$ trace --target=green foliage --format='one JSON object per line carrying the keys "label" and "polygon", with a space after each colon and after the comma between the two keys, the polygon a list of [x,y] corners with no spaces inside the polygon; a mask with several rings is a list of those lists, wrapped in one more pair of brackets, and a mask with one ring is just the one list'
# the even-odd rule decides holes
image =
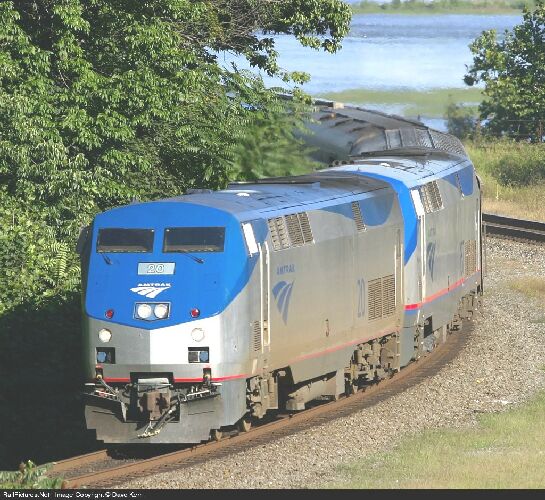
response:
{"label": "green foliage", "polygon": [[308,103],[304,96],[295,93],[293,101],[289,103],[280,101],[276,106],[270,106],[266,109],[256,110],[252,122],[248,127],[246,135],[236,148],[234,164],[230,176],[236,180],[254,180],[259,178],[302,174],[324,166],[310,159],[311,149],[305,145],[303,139],[294,139],[293,130],[302,130],[301,121],[301,116],[305,116]]}
{"label": "green foliage", "polygon": [[25,463],[21,463],[18,471],[12,472],[0,471],[0,489],[61,489],[63,480],[60,478],[50,478],[45,475],[50,466],[37,466],[30,460]]}
{"label": "green foliage", "polygon": [[545,180],[545,148],[538,146],[522,151],[513,144],[511,144],[511,148],[507,150],[500,161],[493,162],[490,169],[491,173],[502,185],[511,186],[528,186],[541,181]]}
{"label": "green foliage", "polygon": [[511,137],[541,141],[544,133],[545,121],[545,5],[542,0],[537,0],[535,10],[523,9],[523,22],[510,32],[506,31],[504,40],[498,40],[495,30],[486,31],[470,45],[474,59],[465,78],[466,84],[472,85],[481,81],[485,84],[484,95],[488,97],[480,106],[481,118],[489,120],[486,129],[496,135],[506,134]]}
{"label": "green foliage", "polygon": [[[253,64],[273,74],[302,81],[304,75],[284,72],[277,66],[273,40],[257,36],[256,31],[294,34],[304,45],[334,51],[349,28],[350,10],[340,0],[287,2],[158,0],[135,2],[107,0],[23,0],[0,3],[0,166],[2,238],[6,251],[0,250],[0,261],[12,270],[11,277],[0,277],[0,290],[10,289],[6,299],[0,291],[0,313],[19,301],[74,289],[75,259],[66,252],[73,246],[80,227],[87,224],[95,213],[137,199],[144,200],[178,194],[191,187],[223,187],[234,172],[240,174],[241,143],[256,144],[256,130],[277,118],[277,127],[299,125],[305,113],[303,95],[289,102],[279,99],[273,91],[265,88],[261,80],[234,68],[228,70],[219,65],[213,49],[245,54]],[[270,137],[283,145],[293,140],[288,130]],[[262,162],[252,170],[266,167]],[[9,288],[1,280],[10,279]]]}
{"label": "green foliage", "polygon": [[467,143],[466,147],[478,171],[493,177],[501,186],[522,187],[540,183],[545,180],[545,144],[531,144],[524,142],[518,142],[508,138],[495,139],[486,137],[476,141]]}
{"label": "green foliage", "polygon": [[447,107],[445,115],[445,119],[447,120],[447,128],[449,133],[454,135],[459,138],[464,139],[471,136],[475,131],[476,122],[474,110],[475,108],[451,102]]}

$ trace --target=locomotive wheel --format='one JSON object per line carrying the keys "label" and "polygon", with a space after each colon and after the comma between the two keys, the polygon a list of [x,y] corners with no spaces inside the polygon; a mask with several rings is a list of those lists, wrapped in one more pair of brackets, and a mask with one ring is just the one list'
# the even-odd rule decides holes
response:
{"label": "locomotive wheel", "polygon": [[223,434],[221,430],[217,429],[213,429],[211,432],[211,439],[217,442],[221,441]]}
{"label": "locomotive wheel", "polygon": [[243,417],[243,418],[238,421],[237,427],[240,432],[248,432],[251,428],[252,424],[251,420],[247,419]]}

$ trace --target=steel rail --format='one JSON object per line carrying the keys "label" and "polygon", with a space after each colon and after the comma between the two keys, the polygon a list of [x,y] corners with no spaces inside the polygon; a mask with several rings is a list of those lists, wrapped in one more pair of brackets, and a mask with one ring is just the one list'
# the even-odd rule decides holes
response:
{"label": "steel rail", "polygon": [[[167,470],[188,467],[217,457],[236,453],[257,445],[261,445],[271,441],[355,412],[375,405],[381,401],[401,392],[437,372],[458,354],[467,341],[468,334],[472,328],[471,323],[465,321],[464,328],[449,335],[445,342],[392,376],[362,390],[353,395],[319,405],[298,413],[281,415],[278,420],[256,426],[248,432],[235,434],[218,442],[213,441],[170,453],[163,454],[143,460],[120,465],[67,478],[63,483],[63,488],[80,488],[85,486],[100,487],[111,487],[131,479],[149,475]],[[49,476],[94,462],[99,462],[108,456],[104,450],[99,452],[89,454],[58,462],[50,469]]]}
{"label": "steel rail", "polygon": [[517,239],[534,242],[545,243],[545,222],[534,221],[530,220],[512,218],[493,214],[483,213],[482,216],[484,231],[489,235],[499,236],[512,239]]}
{"label": "steel rail", "polygon": [[52,466],[49,470],[49,475],[60,473],[103,460],[109,458],[108,450],[104,449],[98,451],[54,462]]}

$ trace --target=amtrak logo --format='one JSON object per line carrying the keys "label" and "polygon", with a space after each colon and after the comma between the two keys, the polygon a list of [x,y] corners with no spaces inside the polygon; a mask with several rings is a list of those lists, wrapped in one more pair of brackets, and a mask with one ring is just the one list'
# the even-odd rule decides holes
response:
{"label": "amtrak logo", "polygon": [[434,277],[435,254],[436,246],[435,242],[430,242],[427,246],[427,265],[430,272],[431,278],[433,281]]}
{"label": "amtrak logo", "polygon": [[172,285],[169,283],[139,283],[137,287],[131,288],[130,291],[131,291],[148,298],[154,298],[158,295],[165,290],[169,289]]}
{"label": "amtrak logo", "polygon": [[276,284],[272,290],[274,296],[277,304],[277,308],[282,315],[282,317],[285,324],[287,321],[289,305],[292,290],[294,282],[288,283],[284,281],[281,281]]}

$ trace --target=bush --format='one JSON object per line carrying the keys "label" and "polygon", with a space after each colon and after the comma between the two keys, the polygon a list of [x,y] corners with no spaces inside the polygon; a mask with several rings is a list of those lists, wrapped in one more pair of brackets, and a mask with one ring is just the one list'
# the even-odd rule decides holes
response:
{"label": "bush", "polygon": [[522,147],[512,144],[501,160],[494,163],[492,167],[491,171],[494,176],[502,185],[517,186],[527,186],[545,179],[545,147],[536,146]]}
{"label": "bush", "polygon": [[447,107],[445,115],[445,119],[447,120],[447,128],[449,133],[461,139],[467,138],[473,135],[475,131],[476,123],[475,113],[473,108],[464,105],[453,103],[451,102]]}
{"label": "bush", "polygon": [[50,478],[45,475],[50,466],[37,466],[30,460],[25,463],[21,463],[18,471],[12,472],[0,472],[0,488],[5,489],[61,489],[63,480],[60,478]]}
{"label": "bush", "polygon": [[503,186],[528,186],[545,180],[545,144],[538,144],[519,142],[507,139],[488,139],[479,142],[475,141],[466,143],[466,147],[470,156],[478,171],[484,172],[492,176]]}

